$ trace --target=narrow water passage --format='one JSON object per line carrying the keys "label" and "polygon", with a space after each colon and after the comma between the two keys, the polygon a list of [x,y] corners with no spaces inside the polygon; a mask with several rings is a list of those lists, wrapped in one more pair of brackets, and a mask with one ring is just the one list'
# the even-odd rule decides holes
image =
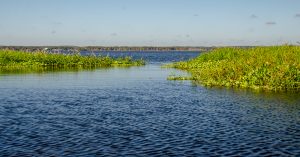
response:
{"label": "narrow water passage", "polygon": [[[159,65],[173,61],[185,60],[198,55],[198,53],[188,52],[172,52],[167,53],[149,52],[109,52],[113,56],[129,55],[135,58],[144,58],[149,64],[143,67],[101,69],[86,71],[76,71],[22,74],[0,74],[0,155],[33,156],[78,156],[111,155],[120,156],[124,155],[159,156],[163,155],[190,156],[216,156],[220,155],[229,156],[243,156],[247,155],[262,156],[276,155],[283,156],[295,156],[300,155],[300,99],[299,94],[275,93],[257,93],[252,91],[217,88],[207,88],[195,85],[189,81],[166,81],[167,76],[174,73],[186,75],[186,73],[172,69],[162,69]],[[108,53],[101,53],[102,56]],[[90,52],[81,52],[85,54]]]}

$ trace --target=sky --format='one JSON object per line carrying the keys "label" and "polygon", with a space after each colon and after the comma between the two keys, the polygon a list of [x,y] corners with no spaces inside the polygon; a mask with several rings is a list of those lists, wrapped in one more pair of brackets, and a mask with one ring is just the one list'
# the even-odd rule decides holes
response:
{"label": "sky", "polygon": [[262,45],[300,44],[300,0],[0,0],[0,45],[4,46],[51,46],[55,45],[94,46],[221,46]]}

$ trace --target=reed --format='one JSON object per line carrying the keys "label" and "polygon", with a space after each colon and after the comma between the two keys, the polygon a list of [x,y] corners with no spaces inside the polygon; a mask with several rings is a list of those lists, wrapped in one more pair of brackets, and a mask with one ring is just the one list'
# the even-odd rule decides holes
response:
{"label": "reed", "polygon": [[0,70],[12,70],[16,69],[37,68],[41,67],[62,68],[80,68],[86,69],[102,67],[119,67],[140,66],[146,63],[142,60],[133,60],[129,57],[117,58],[112,58],[108,56],[82,56],[78,54],[54,54],[42,52],[26,52],[7,50],[0,50]]}
{"label": "reed", "polygon": [[210,52],[201,54],[199,57],[185,62],[179,62],[169,65],[172,67],[189,71],[192,75],[191,79],[196,80],[206,86],[217,86],[236,87],[258,89],[277,91],[300,91],[300,46],[282,45],[284,46],[259,47],[243,49],[241,48],[222,48],[216,49]]}

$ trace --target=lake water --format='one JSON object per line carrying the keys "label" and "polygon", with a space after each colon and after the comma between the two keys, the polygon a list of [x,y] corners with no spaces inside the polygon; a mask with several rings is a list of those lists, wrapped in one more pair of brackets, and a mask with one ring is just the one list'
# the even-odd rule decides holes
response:
{"label": "lake water", "polygon": [[[0,156],[136,156],[244,156],[248,155],[257,156],[300,156],[300,94],[284,93],[259,93],[254,91],[218,88],[207,88],[197,85],[190,81],[167,81],[167,76],[174,74],[188,75],[184,72],[171,69],[161,69],[161,64],[174,61],[185,60],[197,56],[199,53],[191,52],[110,52],[109,54],[114,57],[128,55],[138,59],[143,58],[149,63],[143,67],[119,68],[100,69],[83,71],[66,71],[20,74],[0,74]],[[90,52],[82,52],[83,56]]]}

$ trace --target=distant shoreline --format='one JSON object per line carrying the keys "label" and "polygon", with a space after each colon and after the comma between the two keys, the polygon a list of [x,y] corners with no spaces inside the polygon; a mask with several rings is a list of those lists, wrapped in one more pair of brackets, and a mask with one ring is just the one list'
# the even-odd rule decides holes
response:
{"label": "distant shoreline", "polygon": [[[197,52],[202,51],[200,52],[210,51],[214,49],[220,47],[192,47],[186,46],[162,47],[154,47],[148,46],[142,47],[118,46],[107,47],[103,46],[87,46],[83,47],[75,46],[0,46],[0,49],[7,49],[19,51],[27,51],[25,52],[41,51],[57,52],[66,51],[74,52],[87,51],[97,51],[101,52],[114,51],[131,51],[135,52],[144,51],[157,51],[168,52],[166,51],[172,52],[172,51],[176,52],[180,51]],[[254,47],[252,46],[230,46],[233,47],[238,47],[243,48]]]}

